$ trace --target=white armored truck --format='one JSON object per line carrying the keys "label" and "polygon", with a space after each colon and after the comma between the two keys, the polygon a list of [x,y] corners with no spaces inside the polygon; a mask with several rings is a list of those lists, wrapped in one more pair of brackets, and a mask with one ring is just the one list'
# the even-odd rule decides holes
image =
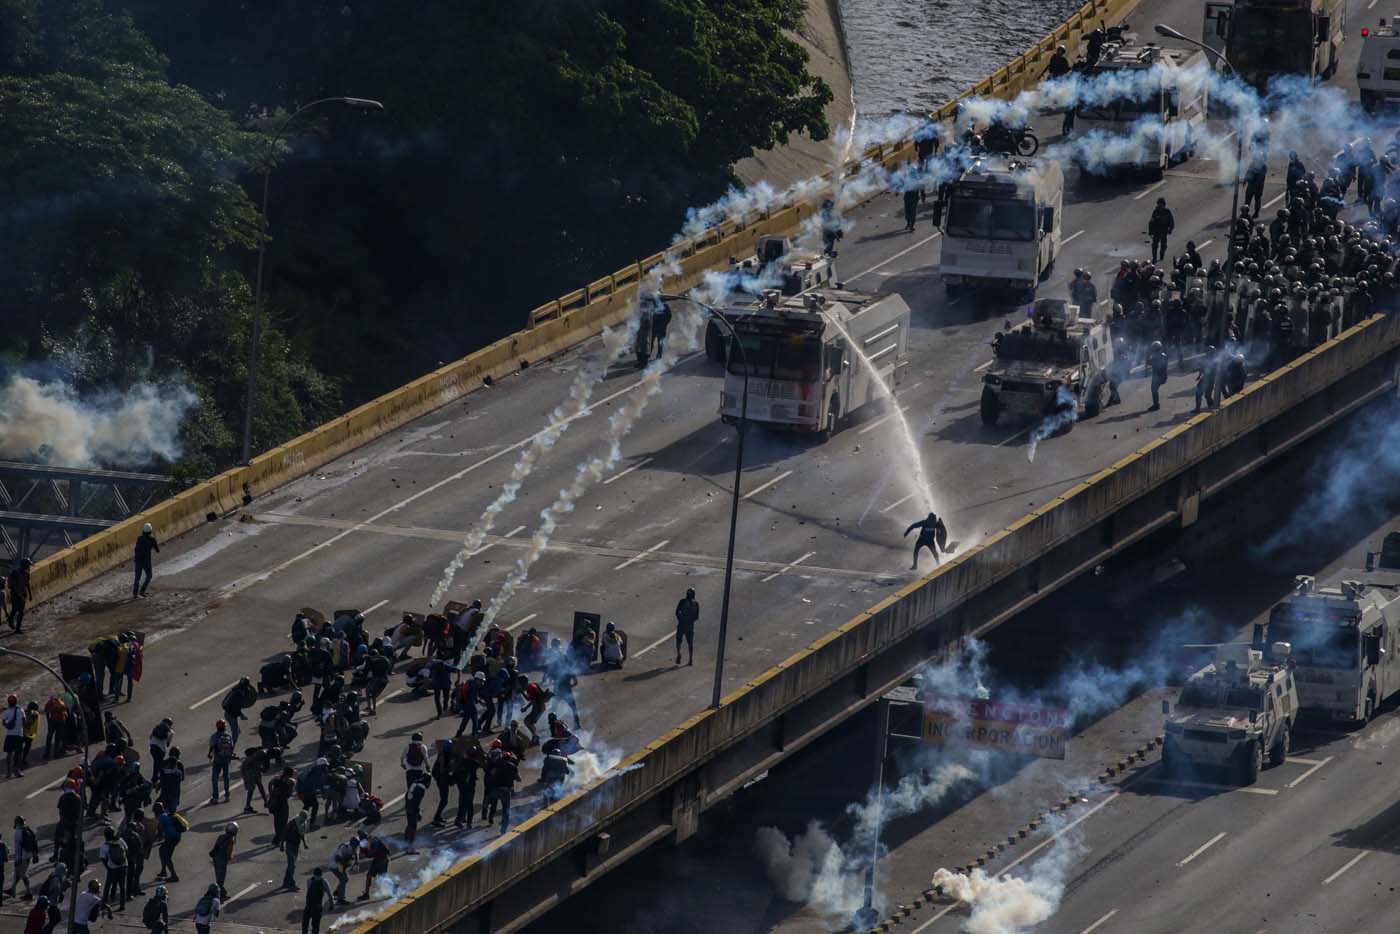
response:
{"label": "white armored truck", "polygon": [[1059,299],[1040,299],[1029,309],[1029,320],[993,336],[993,363],[984,375],[980,411],[983,424],[995,425],[1002,416],[1035,420],[1073,405],[1076,415],[1097,416],[1107,399],[1107,373],[1114,354],[1107,323],[1091,308],[1089,317],[1081,317],[1081,308]]}
{"label": "white armored truck", "polygon": [[[773,288],[788,296],[797,295],[815,288],[837,286],[835,258],[819,251],[795,249],[787,237],[770,235],[759,238],[755,256],[741,260],[731,257],[729,269],[729,289],[738,296],[731,307],[722,311],[727,317],[746,313],[762,301],[762,292]],[[711,319],[707,324],[705,340],[706,355],[712,362],[723,363],[728,342],[723,327]]]}
{"label": "white armored truck", "polygon": [[1230,769],[1241,784],[1253,784],[1266,760],[1272,765],[1282,764],[1289,754],[1291,729],[1297,717],[1299,701],[1289,657],[1291,648],[1286,642],[1275,642],[1267,654],[1261,647],[1244,644],[1218,645],[1214,662],[1193,675],[1183,687],[1174,709],[1168,700],[1162,701],[1165,718],[1162,762],[1167,771],[1178,772],[1190,767]]}
{"label": "white armored truck", "polygon": [[1018,157],[984,156],[977,159],[946,187],[942,216],[940,274],[950,295],[963,286],[1020,288],[1033,291],[1058,257],[1061,247],[1061,220],[1064,184],[1062,168],[1055,160]]}
{"label": "white armored truck", "polygon": [[[829,437],[852,412],[893,392],[905,368],[911,309],[898,294],[880,296],[840,289],[819,289],[785,297],[776,290],[768,291],[756,307],[724,313],[737,332],[739,346],[729,349],[720,407],[721,420],[732,424],[741,417],[766,426]],[[748,398],[746,410],[743,404],[746,363]]]}

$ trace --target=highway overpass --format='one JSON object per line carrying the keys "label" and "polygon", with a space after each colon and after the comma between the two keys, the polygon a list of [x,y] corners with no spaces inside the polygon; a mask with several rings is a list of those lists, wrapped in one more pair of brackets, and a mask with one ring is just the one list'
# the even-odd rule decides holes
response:
{"label": "highway overpass", "polygon": [[[1256,386],[1216,413],[1191,418],[1191,376],[1173,373],[1162,412],[1148,412],[1143,380],[1127,385],[1124,405],[1041,443],[1033,461],[1027,457],[1026,426],[982,427],[976,411],[989,337],[1019,308],[979,298],[947,299],[937,275],[938,239],[923,214],[916,234],[903,234],[897,197],[882,194],[856,211],[839,259],[841,277],[854,287],[901,293],[915,310],[910,363],[900,394],[960,557],[927,579],[908,572],[909,472],[890,419],[877,413],[819,446],[776,435],[750,434],[723,708],[707,712],[734,435],[717,421],[719,374],[699,356],[676,368],[624,443],[624,461],[579,501],[501,620],[563,634],[573,609],[597,611],[629,631],[634,655],[623,671],[584,677],[579,694],[592,748],[611,747],[640,766],[565,799],[497,840],[491,831],[434,832],[433,845],[443,864],[472,853],[443,876],[421,858],[396,858],[395,874],[433,880],[371,923],[383,931],[506,930],[519,925],[656,840],[692,833],[702,811],[778,759],[830,729],[952,639],[991,626],[1151,530],[1191,521],[1199,504],[1264,461],[1393,386],[1396,327],[1379,318]],[[36,614],[34,639],[45,647],[128,626],[153,633],[146,684],[122,716],[138,734],[169,713],[197,749],[224,686],[283,648],[291,616],[299,606],[371,608],[371,626],[388,625],[399,610],[421,610],[457,544],[509,477],[511,466],[601,344],[592,339],[399,427],[238,508],[237,487],[220,492],[214,519],[165,546],[152,600],[136,605],[120,600],[130,582],[120,570],[73,589]],[[1207,258],[1220,258],[1229,191],[1204,157],[1171,171],[1161,183],[1088,183],[1072,187],[1063,216],[1068,243],[1044,294],[1063,294],[1069,269],[1083,265],[1102,279],[1121,257],[1146,255],[1143,230],[1153,198],[1166,197],[1177,213],[1177,249],[1193,231]],[[607,415],[640,392],[637,373],[617,365],[587,411],[546,455],[454,585],[451,597],[489,599],[529,539],[539,511],[596,451]],[[366,755],[389,807],[388,831],[402,828],[397,758],[408,732],[451,735],[423,702],[401,693],[381,708]],[[267,927],[283,926],[296,897],[270,889],[279,854],[256,848],[232,870],[230,917]],[[697,589],[702,606],[696,668],[670,664],[671,607],[688,586]],[[56,764],[29,773],[35,818],[52,814],[42,790],[62,773]],[[1162,19],[1191,32],[1200,5],[1182,0],[1153,6]],[[211,829],[239,808],[221,803],[202,808],[197,829]],[[308,858],[320,859],[346,829],[319,838]],[[519,812],[528,813],[538,789],[527,784]],[[265,818],[248,821],[255,843],[266,833]],[[1266,203],[1281,191],[1271,175]],[[303,741],[297,762],[315,750]]]}

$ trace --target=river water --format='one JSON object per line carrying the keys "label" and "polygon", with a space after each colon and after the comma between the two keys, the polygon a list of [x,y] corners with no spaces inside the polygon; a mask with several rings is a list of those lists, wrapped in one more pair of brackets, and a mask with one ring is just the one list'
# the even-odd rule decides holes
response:
{"label": "river water", "polygon": [[1083,0],[839,0],[848,47],[856,105],[862,118],[878,117],[901,112],[926,112],[936,108],[1030,48],[1083,4]]}

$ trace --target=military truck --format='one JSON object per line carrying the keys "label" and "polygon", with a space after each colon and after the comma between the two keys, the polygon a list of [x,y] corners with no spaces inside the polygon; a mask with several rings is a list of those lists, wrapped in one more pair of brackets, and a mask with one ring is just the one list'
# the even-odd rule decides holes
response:
{"label": "military truck", "polygon": [[[1028,311],[1028,321],[997,334],[993,340],[993,363],[984,375],[980,411],[983,423],[991,427],[1005,414],[1022,419],[1038,419],[1051,414],[1098,415],[1107,398],[1107,373],[1114,354],[1107,323],[1097,309],[1082,309],[1061,299],[1040,299]],[[1088,311],[1089,317],[1081,317],[1081,311]]]}
{"label": "military truck", "polygon": [[[797,295],[815,288],[836,286],[835,258],[816,250],[798,251],[787,237],[772,235],[759,238],[755,255],[746,259],[730,258],[728,289],[737,296],[721,313],[732,323],[738,317],[754,311],[763,300],[762,293],[773,288],[786,296]],[[724,363],[728,337],[722,326],[712,319],[707,322],[705,341],[706,356],[713,362]]]}
{"label": "military truck", "polygon": [[1291,731],[1300,705],[1290,660],[1291,645],[1277,641],[1266,651],[1260,646],[1236,643],[1217,646],[1214,661],[1193,675],[1183,687],[1174,709],[1168,700],[1162,702],[1165,719],[1162,763],[1170,772],[1189,767],[1223,768],[1231,770],[1240,784],[1253,784],[1267,759],[1270,765],[1281,765],[1289,755]]}
{"label": "military truck", "polygon": [[1359,725],[1369,721],[1379,706],[1400,690],[1400,653],[1395,646],[1400,625],[1400,534],[1389,533],[1382,553],[1368,555],[1368,568],[1343,571],[1336,580],[1320,585],[1312,576],[1297,576],[1293,593],[1271,610],[1267,637],[1292,643],[1300,703],[1304,712]]}

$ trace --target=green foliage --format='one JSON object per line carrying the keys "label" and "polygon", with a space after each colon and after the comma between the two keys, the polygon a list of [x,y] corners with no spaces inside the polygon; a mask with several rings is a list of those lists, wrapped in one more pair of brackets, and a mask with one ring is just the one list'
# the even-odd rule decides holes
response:
{"label": "green foliage", "polygon": [[[201,399],[186,427],[189,475],[214,472],[236,457],[251,299],[249,283],[262,222],[248,192],[261,197],[261,171],[270,153],[282,153],[272,173],[257,447],[270,445],[519,327],[528,308],[657,249],[678,229],[687,206],[710,201],[732,183],[731,163],[798,130],[824,137],[830,89],[805,71],[806,53],[783,32],[799,22],[802,0],[518,0],[510,4],[425,0],[410,4],[347,4],[340,0],[184,0],[0,0],[0,251],[0,302],[21,324],[0,345],[34,360],[57,353],[87,386],[104,387],[183,374]],[[327,105],[305,113],[289,128],[287,152],[265,136],[272,119],[308,101],[338,94],[382,99],[382,114]]]}

